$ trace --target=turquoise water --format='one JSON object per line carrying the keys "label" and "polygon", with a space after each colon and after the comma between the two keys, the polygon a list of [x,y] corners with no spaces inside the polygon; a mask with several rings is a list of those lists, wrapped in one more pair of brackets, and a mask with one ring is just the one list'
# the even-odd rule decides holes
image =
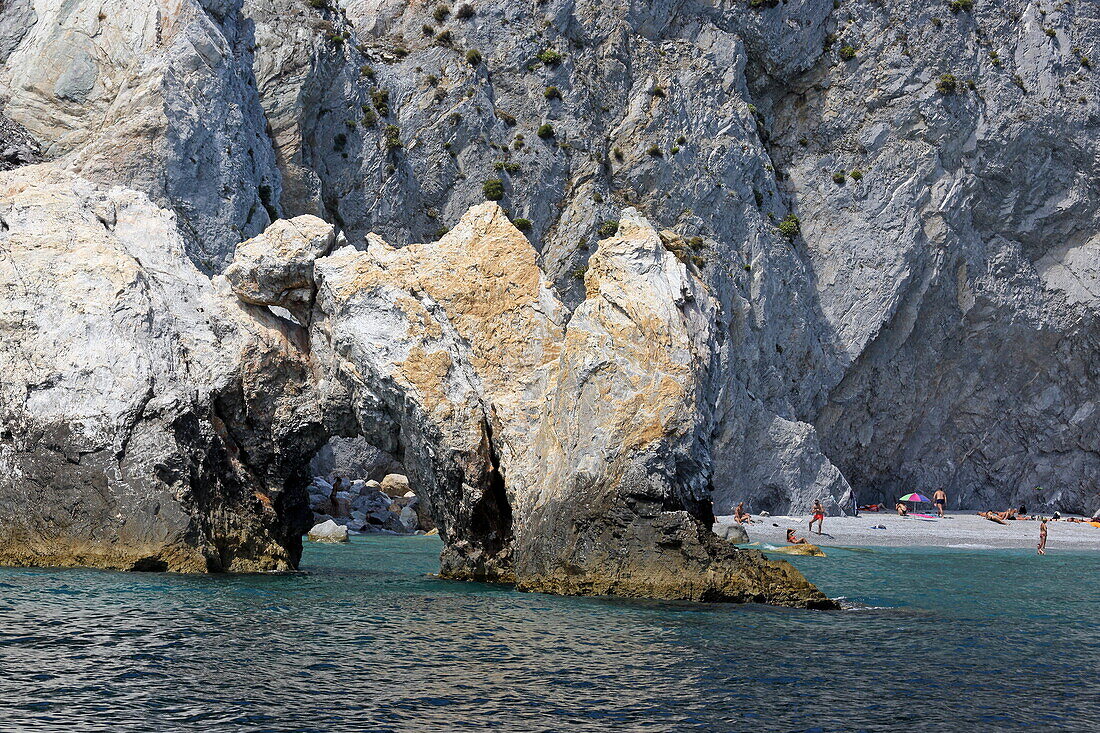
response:
{"label": "turquoise water", "polygon": [[681,604],[520,594],[507,588],[433,580],[439,544],[435,538],[357,537],[350,546],[307,546],[302,575],[202,577],[72,570],[0,569],[0,731],[279,731],[440,730],[577,731],[839,731],[1100,730],[1100,555],[920,550],[832,551],[829,558],[795,558],[795,563],[829,595],[846,597],[855,610],[807,612],[751,606]]}

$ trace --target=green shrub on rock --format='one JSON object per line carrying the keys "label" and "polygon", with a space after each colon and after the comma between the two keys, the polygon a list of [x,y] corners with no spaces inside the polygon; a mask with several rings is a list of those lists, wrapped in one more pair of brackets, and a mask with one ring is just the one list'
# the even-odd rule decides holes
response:
{"label": "green shrub on rock", "polygon": [[800,220],[795,214],[791,213],[784,217],[777,226],[779,233],[790,241],[800,234]]}
{"label": "green shrub on rock", "polygon": [[553,49],[548,48],[540,52],[536,57],[539,61],[548,66],[556,66],[561,63],[564,58],[564,55]]}
{"label": "green shrub on rock", "polygon": [[500,201],[504,196],[504,186],[501,179],[489,179],[484,182],[483,187],[483,193],[486,199],[492,201]]}

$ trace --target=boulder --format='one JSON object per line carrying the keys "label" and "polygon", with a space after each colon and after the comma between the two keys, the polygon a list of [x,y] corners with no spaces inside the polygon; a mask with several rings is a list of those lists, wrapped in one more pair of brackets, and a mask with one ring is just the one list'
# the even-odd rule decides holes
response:
{"label": "boulder", "polygon": [[399,521],[407,531],[413,531],[419,528],[419,522],[417,514],[414,508],[410,506],[407,506],[400,510]]}
{"label": "boulder", "polygon": [[332,250],[335,240],[335,230],[333,226],[314,216],[305,215],[289,220],[278,220],[256,237],[238,245],[233,261],[225,271],[225,275],[237,296],[247,303],[284,308],[292,314],[299,323],[308,323],[315,288],[313,272],[313,261]]}
{"label": "boulder", "polygon": [[388,474],[382,480],[380,484],[380,488],[383,492],[392,497],[401,497],[410,492],[409,482],[406,476],[398,474]]}
{"label": "boulder", "polygon": [[713,528],[714,533],[719,537],[735,544],[744,544],[750,541],[749,536],[744,526],[738,523],[728,523],[726,524],[716,524]]}
{"label": "boulder", "polygon": [[311,528],[308,533],[308,540],[314,542],[336,543],[349,541],[348,528],[338,524],[330,519]]}

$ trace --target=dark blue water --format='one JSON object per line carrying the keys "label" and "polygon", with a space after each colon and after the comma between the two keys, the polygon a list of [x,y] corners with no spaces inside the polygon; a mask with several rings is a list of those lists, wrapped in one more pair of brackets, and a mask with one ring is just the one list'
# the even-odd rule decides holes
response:
{"label": "dark blue water", "polygon": [[811,613],[762,607],[559,598],[431,579],[440,545],[434,538],[359,537],[349,546],[308,546],[301,575],[202,577],[67,570],[0,569],[0,731],[358,731],[362,730],[655,731],[841,731],[1100,730],[1100,555],[914,550],[832,551],[828,558],[796,558],[796,564],[825,591],[868,609]]}

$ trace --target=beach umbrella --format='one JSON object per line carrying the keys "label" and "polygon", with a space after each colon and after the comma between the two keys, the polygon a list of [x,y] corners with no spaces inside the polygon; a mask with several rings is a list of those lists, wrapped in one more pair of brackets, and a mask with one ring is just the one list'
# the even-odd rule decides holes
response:
{"label": "beach umbrella", "polygon": [[929,502],[930,500],[926,497],[918,493],[911,493],[900,497],[900,501],[909,502]]}

